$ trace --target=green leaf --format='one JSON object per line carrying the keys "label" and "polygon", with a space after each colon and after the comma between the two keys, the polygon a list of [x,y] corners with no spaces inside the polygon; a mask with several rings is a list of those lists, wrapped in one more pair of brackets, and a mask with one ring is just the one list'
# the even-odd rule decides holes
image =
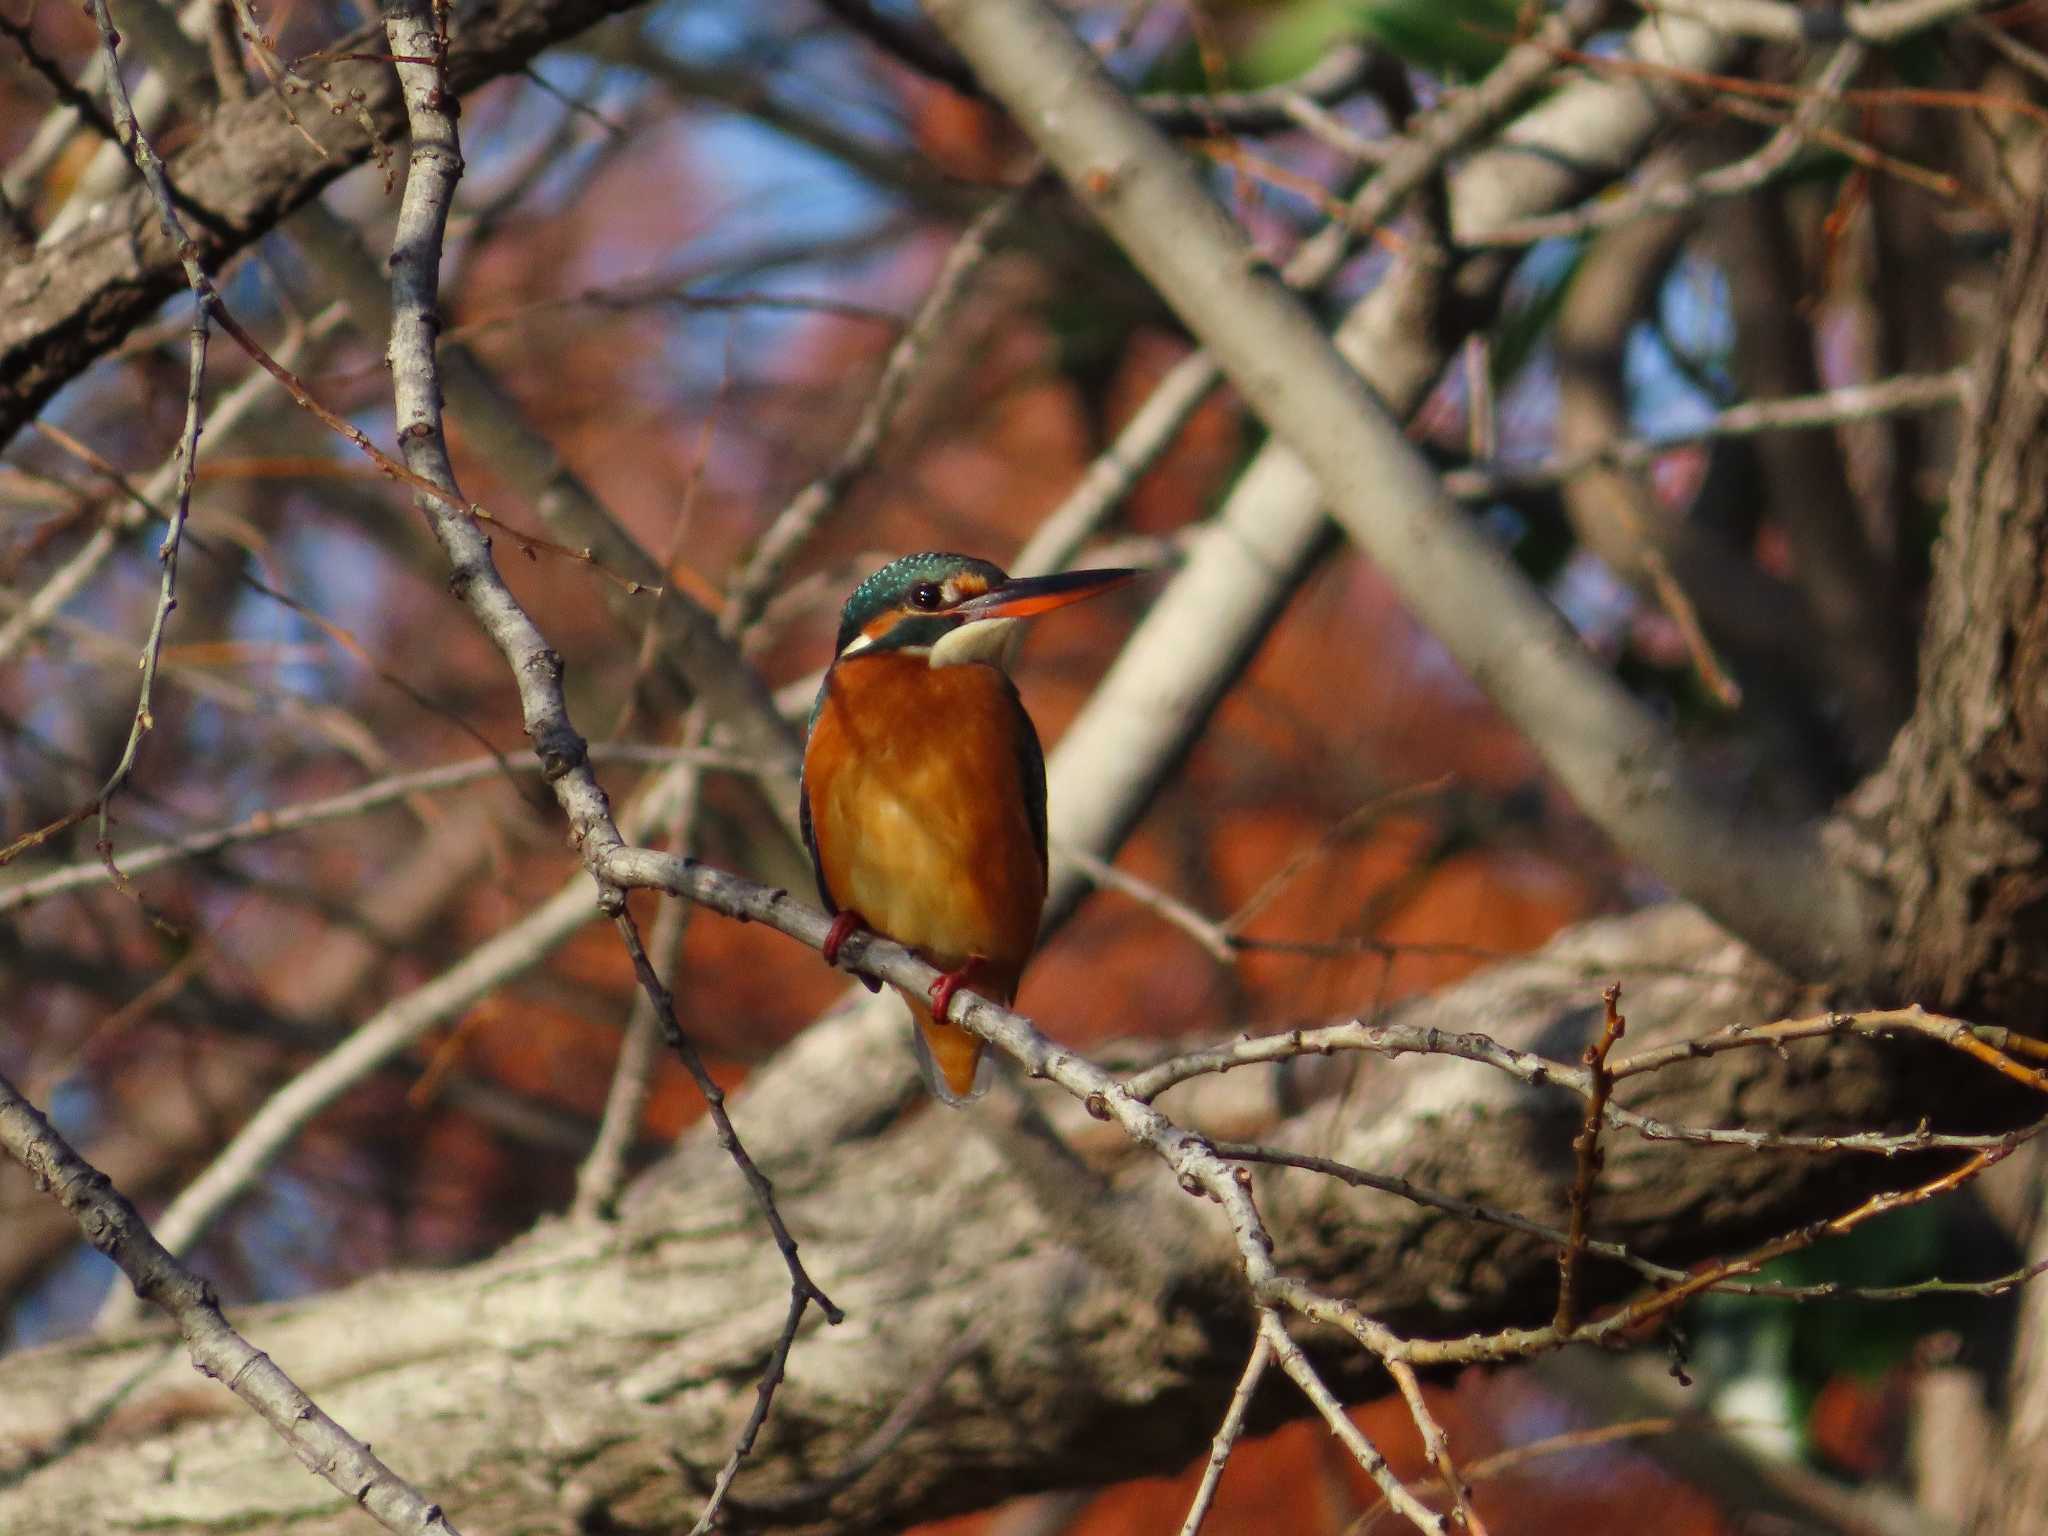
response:
{"label": "green leaf", "polygon": [[1233,61],[1234,82],[1239,88],[1253,89],[1288,82],[1307,70],[1338,43],[1358,37],[1361,31],[1357,14],[1357,0],[1299,0],[1280,8],[1261,28],[1256,40]]}
{"label": "green leaf", "polygon": [[1410,63],[1436,73],[1470,79],[1484,74],[1497,63],[1517,35],[1519,0],[1365,0],[1355,8],[1358,28],[1366,37]]}

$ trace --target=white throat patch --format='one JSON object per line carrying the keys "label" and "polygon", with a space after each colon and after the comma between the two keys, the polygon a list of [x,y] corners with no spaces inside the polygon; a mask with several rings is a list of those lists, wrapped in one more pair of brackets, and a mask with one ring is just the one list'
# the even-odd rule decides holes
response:
{"label": "white throat patch", "polygon": [[1022,622],[1014,618],[990,618],[968,622],[948,632],[929,649],[929,665],[934,668],[973,663],[984,663],[1006,671],[1022,638]]}

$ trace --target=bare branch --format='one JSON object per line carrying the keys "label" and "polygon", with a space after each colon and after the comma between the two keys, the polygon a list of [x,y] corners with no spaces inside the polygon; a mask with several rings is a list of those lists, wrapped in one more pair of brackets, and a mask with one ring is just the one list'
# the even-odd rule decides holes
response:
{"label": "bare branch", "polygon": [[1666,434],[1615,438],[1582,452],[1556,455],[1526,466],[1500,463],[1453,469],[1443,476],[1446,491],[1464,501],[1483,501],[1514,492],[1553,486],[1591,468],[1607,466],[1639,471],[1651,467],[1658,457],[1677,447],[1779,431],[1810,430],[1881,418],[1891,414],[1951,408],[1965,401],[1970,384],[1967,370],[1958,369],[1932,374],[1910,374],[1803,395],[1747,401],[1716,413],[1698,426]]}
{"label": "bare branch", "polygon": [[[613,614],[656,631],[656,676],[669,683],[677,699],[699,698],[731,735],[733,748],[771,765],[763,786],[771,808],[785,823],[795,844],[796,741],[776,711],[756,671],[721,633],[715,617],[668,579],[668,571],[633,538],[586,481],[525,417],[513,393],[468,348],[450,343],[453,332],[442,332],[440,358],[449,405],[465,434],[560,540],[590,550],[605,567],[657,592],[635,596],[611,585],[604,594]],[[346,301],[358,331],[379,341],[388,336],[391,322],[390,285],[358,234],[318,202],[294,215],[287,232],[330,286]]]}
{"label": "bare branch", "polygon": [[[196,254],[202,265],[217,268],[345,170],[370,157],[405,119],[391,68],[372,54],[383,52],[381,28],[371,25],[345,38],[322,75],[336,97],[361,104],[363,115],[312,113],[304,125],[319,149],[297,134],[277,131],[283,119],[279,99],[270,92],[221,108],[169,162],[170,179],[194,214]],[[160,233],[146,192],[109,197],[101,220],[0,271],[0,308],[11,320],[0,358],[0,442],[10,439],[56,390],[156,309],[183,281],[178,247]],[[630,5],[630,0],[512,0],[467,14],[448,57],[450,87],[459,91],[521,67],[542,48]]]}
{"label": "bare branch", "polygon": [[[520,920],[474,948],[435,978],[386,1003],[345,1039],[270,1097],[198,1178],[183,1188],[156,1224],[161,1241],[172,1252],[187,1252],[210,1226],[291,1143],[318,1113],[437,1025],[540,961],[599,914],[586,874],[579,872]],[[664,774],[625,818],[629,830],[665,815],[691,769],[685,763]],[[101,1311],[102,1326],[128,1314],[126,1299],[116,1296]]]}
{"label": "bare branch", "polygon": [[1614,1077],[1606,1065],[1609,1054],[1625,1031],[1625,1020],[1618,1011],[1619,985],[1610,985],[1603,994],[1604,1012],[1601,1034],[1585,1051],[1583,1060],[1590,1078],[1585,1119],[1572,1144],[1576,1159],[1576,1170],[1569,1196],[1570,1226],[1559,1256],[1559,1290],[1554,1325],[1568,1334],[1577,1324],[1579,1262],[1589,1240],[1593,1191],[1603,1165],[1598,1142]]}
{"label": "bare branch", "polygon": [[127,887],[115,862],[109,831],[109,804],[133,771],[143,736],[154,727],[151,699],[169,615],[175,606],[178,558],[190,503],[202,417],[202,401],[211,309],[217,301],[177,210],[161,162],[140,129],[118,66],[118,38],[104,0],[92,0],[91,12],[97,22],[106,59],[106,83],[115,135],[128,151],[153,200],[165,235],[175,243],[193,298],[184,429],[175,457],[179,467],[176,498],[158,554],[161,571],[158,598],[142,651],[139,695],[121,757],[89,805],[0,849],[0,865],[89,814],[98,813],[98,850],[117,886]]}
{"label": "bare branch", "polygon": [[1297,1384],[1331,1429],[1377,1485],[1387,1502],[1419,1529],[1437,1536],[1449,1536],[1445,1517],[1429,1509],[1395,1477],[1384,1456],[1373,1446],[1321,1379],[1301,1349],[1289,1337],[1276,1309],[1262,1308],[1259,1317],[1260,1334],[1283,1369]]}
{"label": "bare branch", "polygon": [[1094,885],[1126,895],[1196,941],[1214,959],[1223,964],[1232,964],[1237,956],[1232,934],[1223,925],[1211,920],[1171,894],[1098,858],[1082,849],[1063,846],[1057,851]]}
{"label": "bare branch", "polygon": [[[1183,1173],[1206,1195],[1198,1135],[1162,1162],[1112,1080],[1097,1107],[1147,1156],[1117,1163],[1115,1221],[1160,1267],[1137,1278],[1071,1246],[998,1154],[961,1139],[952,1117],[905,1113],[900,1016],[879,1010],[814,1027],[752,1076],[734,1112],[750,1126],[828,1288],[861,1322],[809,1338],[734,1491],[776,1497],[847,1461],[976,1316],[1007,1318],[1002,1343],[947,1379],[942,1410],[923,1414],[896,1454],[801,1518],[809,1527],[878,1533],[1062,1478],[1106,1478],[1179,1465],[1210,1441],[1245,1359],[1245,1232],[1263,1231],[1259,1209],[1180,1197]],[[472,1270],[388,1278],[281,1310],[277,1346],[348,1406],[418,1443],[422,1472],[480,1516],[533,1509],[536,1486],[622,1524],[677,1528],[696,1516],[673,1472],[677,1459],[708,1483],[749,1409],[759,1368],[787,1316],[779,1261],[707,1124],[623,1203],[617,1226],[559,1222]],[[1262,1281],[1273,1303],[1406,1353],[1434,1347],[1386,1333],[1276,1267],[1326,1279],[1368,1311],[1450,1319],[1453,1359],[1470,1355],[1506,1321],[1546,1316],[1555,1240],[1461,1242],[1435,1211],[1364,1197],[1335,1202],[1291,1174],[1260,1183],[1277,1254]],[[1477,1025],[1539,1047],[1584,1016],[1585,977],[1632,960],[1656,969],[1633,999],[1631,1026],[1652,1050],[1733,1017],[1767,1017],[1779,987],[1694,913],[1672,907],[1588,926],[1539,955],[1408,1005],[1394,1020],[1449,1044]],[[1569,1133],[1555,1106],[1441,1056],[1371,1078],[1366,1101],[1321,1090],[1312,1071],[1296,1074],[1278,1136],[1429,1180],[1447,1138],[1483,1200],[1554,1207],[1564,1185],[1529,1159],[1530,1138]],[[1618,1170],[1602,1222],[1630,1248],[1685,1262],[1710,1252],[1731,1219],[1754,1231],[1756,1188],[1774,1188],[1780,1212],[1841,1200],[1841,1173],[1798,1158],[1762,1162],[1676,1156],[1631,1140],[1608,1151]],[[1810,1074],[1817,1046],[1793,1044],[1788,1063],[1763,1042],[1749,1072],[1715,1061],[1634,1080],[1679,1119],[1715,1114],[1740,1078],[1745,1109],[1774,1118],[1897,1113],[1898,1099],[1836,1097],[1853,1082],[1896,1093],[1899,1079],[1874,1053],[1829,1053],[1830,1071]],[[72,1455],[70,1473],[0,1492],[0,1522],[37,1536],[75,1529],[70,1512],[91,1507],[116,1531],[165,1508],[164,1479],[130,1445],[89,1445]],[[0,1364],[0,1437],[27,1435],[136,1363],[108,1339],[87,1355],[67,1346]],[[202,1479],[215,1515],[273,1495],[250,1468],[250,1430],[207,1423],[174,1438],[181,1496]],[[783,895],[667,856],[630,856],[749,914],[822,940],[827,920]],[[1092,1076],[1033,1031],[1028,1061],[1060,1080],[1059,1113],[1081,1127]],[[1453,1252],[1491,1254],[1449,1301],[1414,1252],[1450,1240]],[[1385,1381],[1366,1358],[1334,1349],[1315,1358],[1326,1385],[1350,1398]],[[1276,1086],[1256,1073],[1185,1110],[1271,1114]],[[1150,1460],[1093,1455],[1132,1410],[1146,1414]],[[873,967],[911,986],[932,972],[874,940]],[[345,1343],[372,1326],[390,1341],[376,1373]],[[1195,1325],[1162,1352],[1158,1299]],[[862,1216],[879,1202],[899,1216],[884,1233]],[[309,1511],[307,1528],[333,1529],[344,1510]],[[1048,1354],[1069,1364],[1055,1384],[1041,1371]],[[508,1467],[507,1438],[533,1453]]]}
{"label": "bare branch", "polygon": [[[584,1219],[611,1218],[628,1173],[627,1156],[636,1141],[663,1041],[653,996],[643,988],[635,991],[597,1135],[578,1170],[572,1215]],[[672,990],[680,947],[694,909],[691,903],[669,898],[658,912],[653,931],[652,972],[662,988]],[[691,775],[683,784],[668,818],[668,846],[676,853],[687,853],[694,830],[702,775]],[[693,721],[684,731],[686,741],[698,735]]]}
{"label": "bare branch", "polygon": [[836,507],[850,485],[870,468],[924,358],[950,323],[973,278],[987,260],[997,235],[1030,195],[1028,186],[999,198],[971,222],[950,251],[919,309],[891,350],[855,428],[829,468],[799,491],[774,519],[731,584],[720,626],[727,638],[738,636],[758,618],[773,588],[792,559]]}
{"label": "bare branch", "polygon": [[263,1419],[305,1465],[395,1533],[457,1536],[440,1510],[316,1405],[284,1372],[229,1325],[210,1286],[182,1265],[160,1244],[126,1198],[69,1147],[46,1119],[0,1076],[0,1144],[76,1217],[88,1240],[123,1269],[138,1296],[162,1308],[176,1324],[200,1373],[222,1383]]}
{"label": "bare branch", "polygon": [[1636,0],[1645,12],[1697,20],[1732,35],[1795,44],[1830,42],[1851,38],[1873,45],[1887,45],[1980,8],[1981,0],[1868,0],[1861,4],[1817,9],[1773,0]]}
{"label": "bare branch", "polygon": [[[1052,805],[1070,817],[1056,841],[1109,852],[1136,820],[1325,548],[1328,526],[1317,480],[1277,441],[1262,450],[1236,484],[1219,514],[1192,533],[1179,568],[1049,762]],[[1578,82],[1504,132],[1512,165],[1478,155],[1452,181],[1480,218],[1550,206],[1579,187],[1577,175],[1551,176],[1535,167],[1597,165],[1624,158],[1660,121],[1639,94],[1620,96],[1604,83]],[[1417,245],[1338,331],[1339,343],[1397,416],[1415,410],[1434,381],[1440,361],[1425,341],[1440,331],[1437,310],[1445,285],[1442,253]],[[1555,53],[1532,43],[1516,47],[1486,79],[1415,124],[1412,148],[1392,156],[1354,200],[1355,223],[1386,219],[1556,69]],[[1216,374],[1216,360],[1206,351],[1182,361],[1156,396],[1110,452],[1143,462]],[[1351,223],[1332,225],[1302,245],[1281,274],[1290,283],[1318,285],[1339,268],[1351,246]],[[1048,909],[1055,920],[1077,897],[1084,882],[1056,857]],[[1590,24],[1598,8],[1585,8],[1542,30],[1546,42]],[[1086,482],[1070,502],[1080,529],[1096,515]],[[1637,45],[1660,53],[1665,45],[1662,28],[1642,32]],[[1031,547],[1033,562],[1056,554],[1051,534]],[[1697,45],[1703,34],[1679,25],[1679,42]],[[1719,54],[1685,53],[1695,63]]]}
{"label": "bare branch", "polygon": [[1717,199],[1743,195],[1762,187],[1786,170],[1868,56],[1863,45],[1851,42],[1836,47],[1793,115],[1760,148],[1730,164],[1689,177],[1654,178],[1617,195],[1592,201],[1572,210],[1516,220],[1477,232],[1459,231],[1459,243],[1473,247],[1516,246],[1550,238],[1566,238],[1656,215],[1689,212]]}
{"label": "bare branch", "polygon": [[929,8],[1080,195],[1221,361],[1251,405],[1311,470],[1338,521],[1371,553],[1413,608],[1542,754],[1575,798],[1621,845],[1757,946],[1803,974],[1876,963],[1875,901],[1860,880],[1825,856],[1813,826],[1777,825],[1719,802],[1700,784],[1670,730],[1588,655],[1560,617],[1491,540],[1449,504],[1431,469],[1311,317],[1280,284],[1257,276],[1244,237],[1168,144],[1146,125],[1063,20],[1038,0],[952,0]]}
{"label": "bare branch", "polygon": [[[4,663],[92,580],[118,546],[122,535],[141,527],[160,501],[175,492],[182,472],[182,455],[173,453],[118,508],[109,511],[100,525],[0,626],[0,663]],[[206,422],[212,439],[217,445],[251,419],[257,408],[272,399],[267,377],[253,371],[217,400]],[[277,348],[276,356],[287,368],[294,365],[308,341],[329,335],[339,316],[331,307],[310,324],[288,336]]]}
{"label": "bare branch", "polygon": [[1243,1431],[1246,1412],[1272,1358],[1272,1340],[1264,1326],[1263,1318],[1240,1378],[1215,1438],[1201,1479],[1180,1530],[1180,1536],[1197,1536],[1211,1506],[1230,1455]]}
{"label": "bare branch", "polygon": [[[132,876],[239,845],[358,816],[420,794],[458,787],[506,772],[537,773],[544,770],[539,761],[504,759],[493,755],[387,777],[331,797],[256,812],[237,822],[193,832],[123,854],[124,871]],[[592,761],[660,766],[684,763],[739,773],[751,773],[755,765],[717,749],[594,743],[590,750]],[[55,895],[95,885],[106,877],[104,865],[94,860],[32,875],[0,887],[0,915]]]}

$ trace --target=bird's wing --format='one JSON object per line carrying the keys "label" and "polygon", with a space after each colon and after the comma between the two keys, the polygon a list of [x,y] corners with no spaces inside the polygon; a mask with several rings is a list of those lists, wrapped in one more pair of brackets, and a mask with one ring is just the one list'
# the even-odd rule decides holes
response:
{"label": "bird's wing", "polygon": [[1017,743],[1018,769],[1039,862],[1043,868],[1048,863],[1048,826],[1046,768],[1041,744],[1032,721],[1014,685],[1006,678],[1011,704],[1018,717]]}
{"label": "bird's wing", "polygon": [[[799,820],[802,839],[812,863],[821,901],[828,914],[837,916],[839,907],[827,883],[824,867],[817,845],[809,799],[807,778],[799,777]],[[807,722],[806,739],[814,732],[829,689],[829,671],[822,681]]]}
{"label": "bird's wing", "polygon": [[808,795],[808,786],[800,779],[799,792],[799,819],[802,838],[812,863],[817,886],[823,906],[829,915],[837,915],[839,907],[827,883],[823,864],[817,847]]}
{"label": "bird's wing", "polygon": [[[799,819],[801,836],[813,866],[817,886],[822,904],[827,913],[836,917],[840,908],[827,882],[824,864],[817,845],[809,799],[807,779],[799,778]],[[829,684],[829,680],[821,685],[806,731],[814,730],[825,699],[825,689]],[[858,979],[870,993],[878,992],[881,983],[867,974],[859,974]]]}

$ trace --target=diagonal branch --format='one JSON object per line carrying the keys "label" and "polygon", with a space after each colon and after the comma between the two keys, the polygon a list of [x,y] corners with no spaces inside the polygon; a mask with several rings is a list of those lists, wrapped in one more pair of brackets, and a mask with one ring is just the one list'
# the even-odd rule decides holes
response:
{"label": "diagonal branch", "polygon": [[1871,964],[1876,945],[1873,903],[1860,883],[1823,854],[1813,825],[1775,825],[1716,801],[1697,779],[1673,734],[1586,653],[1565,623],[1495,544],[1451,504],[1432,471],[1296,297],[1258,269],[1243,235],[1168,142],[1148,126],[1061,17],[1037,0],[944,0],[930,12],[1131,257],[1225,367],[1251,406],[1308,467],[1337,521],[1380,564],[1411,607],[1541,752],[1566,788],[1621,846],[1760,949],[1801,974],[1825,974],[1849,962]]}
{"label": "diagonal branch", "polygon": [[264,1419],[306,1467],[321,1476],[393,1532],[457,1536],[439,1509],[318,1407],[286,1373],[229,1325],[210,1286],[178,1262],[154,1237],[129,1202],[73,1150],[40,1113],[0,1077],[0,1144],[75,1216],[89,1241],[121,1267],[139,1296],[161,1307],[176,1323],[189,1348],[195,1368],[224,1385]]}
{"label": "diagonal branch", "polygon": [[669,993],[653,972],[622,890],[606,875],[606,863],[625,844],[590,766],[586,744],[570,720],[562,684],[563,664],[497,571],[486,536],[461,507],[443,426],[437,347],[440,261],[447,219],[464,165],[457,125],[458,108],[445,71],[447,14],[429,0],[397,0],[384,18],[412,132],[411,161],[391,247],[392,321],[389,349],[398,437],[409,468],[439,492],[414,498],[452,565],[451,585],[498,649],[515,676],[527,729],[598,891],[599,904],[612,916],[666,1038],[699,1085],[722,1147],[738,1167],[768,1224],[789,1276],[789,1315],[759,1386],[756,1403],[699,1524],[706,1529],[764,1420],[796,1333],[810,1305],[836,1325],[845,1315],[809,1275],[780,1212],[772,1188],[733,1128],[721,1091],[680,1029]]}
{"label": "diagonal branch", "polygon": [[[1092,1146],[1112,1181],[1118,1232],[1149,1264],[1121,1267],[1065,1241],[1005,1159],[937,1112],[904,1113],[899,1018],[813,1028],[755,1073],[735,1105],[823,1284],[857,1321],[808,1336],[735,1490],[742,1501],[816,1490],[828,1503],[791,1521],[801,1531],[877,1534],[1024,1492],[1173,1471],[1209,1445],[1251,1343],[1241,1247],[1216,1204],[1181,1194],[1180,1172],[1123,1128]],[[706,1123],[622,1200],[617,1226],[552,1222],[495,1258],[466,1269],[380,1279],[268,1313],[267,1340],[338,1417],[376,1423],[445,1500],[495,1529],[558,1522],[571,1503],[590,1528],[683,1529],[698,1514],[691,1481],[717,1472],[788,1310],[781,1263]],[[1325,1060],[1307,1041],[1291,1072],[1251,1069],[1176,1089],[1177,1154],[1200,1155],[1199,1129],[1262,1119],[1270,1139],[1538,1215],[1558,1214],[1570,1173],[1561,1154],[1575,1120],[1557,1094],[1434,1052],[1359,1072],[1357,1093],[1316,1088]],[[1256,1203],[1289,1273],[1393,1321],[1410,1340],[1547,1319],[1557,1244],[1363,1189],[1331,1201],[1326,1179],[1260,1170]],[[1583,1031],[1593,976],[1637,973],[1629,1032],[1660,1053],[1736,1018],[1777,1017],[1785,991],[1693,911],[1673,906],[1582,927],[1544,950],[1393,1013],[1423,1052],[1484,1028],[1510,1048],[1540,1053]],[[263,1465],[261,1425],[175,1415],[181,1383],[160,1372],[124,1412],[166,1425],[146,1442],[93,1440],[14,1487],[0,1469],[0,1525],[21,1536],[67,1536],[76,1529],[198,1531],[276,1518],[279,1470]],[[1791,1155],[1698,1154],[1615,1135],[1602,1236],[1676,1266],[1842,1205],[1843,1170]],[[1820,1038],[1758,1048],[1630,1079],[1631,1101],[1674,1121],[1755,1126],[1865,1124],[1916,1112],[1874,1046]],[[154,1337],[116,1335],[0,1360],[0,1442],[29,1443],[135,1369]],[[975,1318],[1004,1326],[881,1463],[825,1496],[819,1470],[847,1466]],[[786,895],[677,859],[634,853],[640,872],[818,943],[827,919]],[[1077,1144],[1092,1127],[1076,1089],[1106,1080],[1024,1022],[976,1003],[969,1014],[1062,1083],[1045,1103]],[[1386,1377],[1365,1353],[1304,1332],[1318,1374],[1342,1398],[1384,1390]],[[871,941],[862,964],[910,986],[933,974],[903,950]],[[297,1527],[342,1536],[358,1514],[338,1497]],[[1594,1304],[1621,1295],[1620,1273],[1587,1274]],[[1314,1292],[1283,1284],[1272,1299],[1284,1313]],[[1133,1117],[1109,1077],[1102,1109]]]}
{"label": "diagonal branch", "polygon": [[[376,56],[384,51],[381,27],[373,24],[343,38],[320,71],[329,95],[361,107],[359,112],[308,114],[304,134],[292,131],[281,98],[272,90],[218,110],[198,135],[170,159],[165,169],[188,220],[193,256],[214,271],[348,169],[384,153],[405,118],[392,68]],[[149,316],[183,283],[179,246],[159,230],[150,197],[140,188],[112,197],[81,231],[0,270],[0,311],[8,320],[0,335],[0,444],[10,439],[58,389]],[[459,92],[520,68],[543,49],[635,4],[635,0],[497,0],[464,11],[448,51],[449,86]]]}

